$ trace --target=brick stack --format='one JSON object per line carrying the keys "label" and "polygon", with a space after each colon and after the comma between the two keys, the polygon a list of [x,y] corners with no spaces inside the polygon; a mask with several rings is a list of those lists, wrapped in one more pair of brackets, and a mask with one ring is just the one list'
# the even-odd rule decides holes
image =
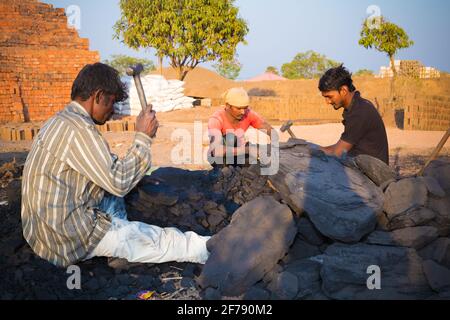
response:
{"label": "brick stack", "polygon": [[450,127],[450,98],[443,96],[421,96],[414,99],[409,99],[405,101],[404,114],[404,130],[418,130],[441,131],[447,131]]}
{"label": "brick stack", "polygon": [[1,0],[0,5],[0,123],[11,122],[22,122],[28,118],[32,121],[39,121],[46,120],[64,107],[70,100],[70,94],[72,83],[81,68],[86,64],[100,61],[98,52],[89,51],[89,41],[79,37],[77,31],[67,26],[67,18],[63,9],[55,9],[52,5],[41,3],[36,0]]}

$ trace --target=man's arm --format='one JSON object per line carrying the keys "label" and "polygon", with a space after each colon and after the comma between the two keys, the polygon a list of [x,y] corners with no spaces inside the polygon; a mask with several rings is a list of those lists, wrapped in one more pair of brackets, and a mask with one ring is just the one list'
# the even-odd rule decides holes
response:
{"label": "man's arm", "polygon": [[110,153],[109,146],[102,136],[93,128],[75,131],[67,156],[67,162],[72,168],[103,189],[112,194],[121,197],[125,196],[142,178],[148,171],[151,165],[151,155],[150,148],[152,140],[149,136],[154,136],[158,127],[158,123],[152,111],[148,108],[140,114],[137,120],[135,139],[127,154],[123,159],[119,159]]}
{"label": "man's arm", "polygon": [[219,157],[219,158],[223,157],[227,154],[234,156],[244,155],[247,151],[247,147],[246,146],[236,147],[227,147],[223,144],[222,140],[223,138],[219,131],[214,133],[213,130],[210,130],[210,145],[208,153],[214,157]]}
{"label": "man's arm", "polygon": [[274,135],[273,138],[278,139],[278,134],[276,130],[266,121],[264,119],[264,121],[259,129],[261,131],[265,133],[272,139],[272,134]]}
{"label": "man's arm", "polygon": [[353,145],[341,139],[334,145],[325,147],[321,147],[320,150],[322,150],[325,154],[334,156],[341,157],[344,152],[349,152],[353,147]]}

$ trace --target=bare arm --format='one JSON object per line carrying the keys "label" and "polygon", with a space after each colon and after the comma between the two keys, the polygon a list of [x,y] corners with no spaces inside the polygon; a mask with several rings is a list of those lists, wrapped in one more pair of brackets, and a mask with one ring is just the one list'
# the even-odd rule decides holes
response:
{"label": "bare arm", "polygon": [[323,147],[320,148],[325,154],[334,156],[341,157],[344,152],[349,152],[353,147],[353,145],[343,140],[339,140],[336,144],[331,146]]}
{"label": "bare arm", "polygon": [[222,142],[222,138],[224,138],[220,135],[216,134],[210,137],[210,144],[208,153],[213,156],[216,157],[222,157],[228,154],[233,156],[237,156],[245,154],[247,152],[247,148],[246,146],[236,147],[225,147]]}
{"label": "bare arm", "polygon": [[278,141],[279,139],[277,131],[267,122],[265,120],[261,128],[259,128],[259,130],[265,133],[272,139],[272,134],[274,135],[273,138],[276,138]]}

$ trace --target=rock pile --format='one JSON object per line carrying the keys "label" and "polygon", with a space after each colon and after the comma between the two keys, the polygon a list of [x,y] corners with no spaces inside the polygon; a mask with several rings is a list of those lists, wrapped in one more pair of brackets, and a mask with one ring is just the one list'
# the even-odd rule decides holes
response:
{"label": "rock pile", "polygon": [[[427,170],[424,177],[412,177],[398,180],[388,166],[381,164],[375,159],[364,156],[348,161],[332,158],[323,159],[317,158],[302,145],[280,151],[280,172],[268,179],[280,193],[256,198],[242,206],[231,219],[231,223],[211,239],[208,246],[212,253],[197,281],[205,294],[205,298],[235,297],[250,299],[450,299],[450,200],[449,185],[450,163],[435,161]],[[279,197],[289,206],[296,225],[296,229],[281,216],[287,206],[280,204]],[[378,276],[379,287],[369,285]],[[274,235],[270,235],[264,226],[273,228]],[[268,237],[257,241],[251,241],[259,237]],[[260,254],[265,248],[267,255]],[[280,228],[285,236],[280,237]]]}
{"label": "rock pile", "polygon": [[35,256],[22,237],[20,219],[20,197],[0,208],[4,223],[0,227],[3,236],[0,259],[3,272],[0,278],[1,299],[78,299],[135,299],[138,290],[155,290],[159,298],[176,299],[219,299],[231,297],[243,299],[450,299],[450,163],[439,160],[433,162],[422,177],[396,178],[388,168],[368,157],[359,157],[351,161],[320,156],[297,145],[280,151],[280,172],[272,177],[261,177],[259,165],[240,168],[230,167],[208,171],[189,171],[171,168],[158,169],[142,181],[126,198],[129,219],[165,227],[177,227],[184,231],[193,230],[200,234],[213,236],[207,245],[211,255],[205,266],[184,263],[152,264],[132,264],[120,259],[98,258],[78,264],[82,270],[82,291],[70,291],[65,288],[67,273],[57,268]]}

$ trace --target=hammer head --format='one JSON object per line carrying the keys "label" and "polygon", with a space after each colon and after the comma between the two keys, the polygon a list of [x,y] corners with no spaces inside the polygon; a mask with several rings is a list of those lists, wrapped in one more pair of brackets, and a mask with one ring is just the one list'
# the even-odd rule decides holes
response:
{"label": "hammer head", "polygon": [[135,76],[140,75],[140,74],[144,69],[143,65],[141,64],[137,64],[133,66],[129,66],[131,67],[127,68],[126,73],[129,76]]}
{"label": "hammer head", "polygon": [[290,129],[290,128],[293,124],[294,123],[290,120],[288,121],[282,125],[282,127],[280,129],[281,132],[284,132]]}

